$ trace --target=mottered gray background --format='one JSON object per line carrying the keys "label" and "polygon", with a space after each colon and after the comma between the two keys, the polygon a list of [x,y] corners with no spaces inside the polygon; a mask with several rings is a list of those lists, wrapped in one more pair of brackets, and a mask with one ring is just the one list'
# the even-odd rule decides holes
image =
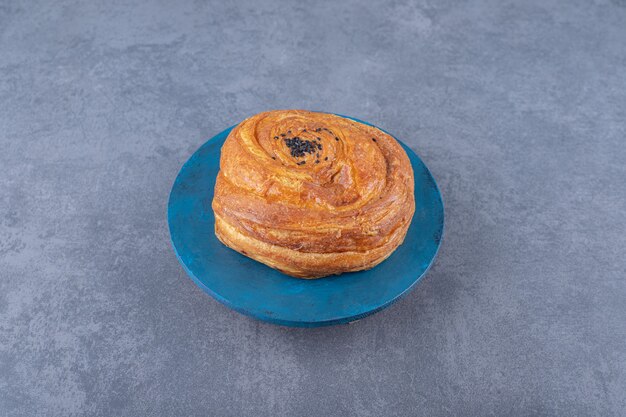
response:
{"label": "mottered gray background", "polygon": [[[625,416],[626,412],[626,6],[625,0],[521,1],[207,1],[54,1],[0,0],[0,416],[353,416],[536,415]],[[408,297],[384,311],[351,325],[309,330],[277,327],[236,314],[207,296],[186,277],[170,246],[166,218],[167,196],[180,166],[206,139],[255,112],[280,108],[301,108],[347,114],[382,126],[409,144],[425,160],[441,188],[446,208],[446,234],[435,266]]]}

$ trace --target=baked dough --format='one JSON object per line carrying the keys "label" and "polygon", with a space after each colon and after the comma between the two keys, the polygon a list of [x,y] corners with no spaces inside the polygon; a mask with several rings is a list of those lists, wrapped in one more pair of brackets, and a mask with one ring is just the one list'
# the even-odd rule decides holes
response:
{"label": "baked dough", "polygon": [[403,242],[415,210],[413,173],[409,158],[394,138],[376,128],[331,114],[298,110],[282,110],[260,113],[245,120],[232,130],[221,149],[220,170],[217,177],[212,205],[215,215],[215,232],[220,241],[230,248],[291,276],[302,278],[315,278],[372,268],[384,260]]}

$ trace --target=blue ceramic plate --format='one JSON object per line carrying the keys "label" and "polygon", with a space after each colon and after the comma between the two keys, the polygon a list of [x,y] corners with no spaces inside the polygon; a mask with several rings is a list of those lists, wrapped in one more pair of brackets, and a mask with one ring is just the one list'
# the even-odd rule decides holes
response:
{"label": "blue ceramic plate", "polygon": [[168,219],[172,243],[178,258],[191,278],[205,291],[219,301],[241,313],[266,321],[286,326],[313,327],[351,322],[381,310],[408,293],[424,275],[432,263],[440,245],[444,224],[444,212],[440,192],[429,170],[412,150],[400,142],[410,158],[415,176],[415,191],[416,211],[404,242],[387,260],[371,270],[312,280],[292,278],[238,253],[219,242],[214,233],[214,216],[211,206],[215,181],[219,168],[220,149],[232,127],[209,140],[196,151],[180,170],[171,191],[168,208]]}

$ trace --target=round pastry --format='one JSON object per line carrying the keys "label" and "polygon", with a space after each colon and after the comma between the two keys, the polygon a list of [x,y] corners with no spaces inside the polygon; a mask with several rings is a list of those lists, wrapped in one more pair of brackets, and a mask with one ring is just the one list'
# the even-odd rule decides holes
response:
{"label": "round pastry", "polygon": [[212,206],[215,214],[215,233],[221,242],[240,253],[289,275],[301,278],[314,278],[371,268],[383,261],[403,242],[415,210],[413,172],[408,156],[394,138],[376,128],[331,114],[296,110],[262,112],[245,120],[232,130],[221,149],[220,170],[217,177]]}

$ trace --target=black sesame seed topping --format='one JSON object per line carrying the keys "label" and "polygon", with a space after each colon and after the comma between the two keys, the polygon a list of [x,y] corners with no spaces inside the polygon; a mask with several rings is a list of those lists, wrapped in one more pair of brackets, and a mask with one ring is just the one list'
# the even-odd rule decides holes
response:
{"label": "black sesame seed topping", "polygon": [[336,139],[334,140],[339,141],[339,138],[337,137],[334,138]]}
{"label": "black sesame seed topping", "polygon": [[327,161],[328,159],[328,157],[325,157],[324,160]]}
{"label": "black sesame seed topping", "polygon": [[321,162],[318,160],[316,160],[315,163],[318,164]]}
{"label": "black sesame seed topping", "polygon": [[285,137],[287,135],[283,133],[280,134],[281,137]]}
{"label": "black sesame seed topping", "polygon": [[290,134],[291,134],[291,130],[288,130],[287,133]]}
{"label": "black sesame seed topping", "polygon": [[307,130],[305,129],[303,129],[302,132],[307,132]]}
{"label": "black sesame seed topping", "polygon": [[298,162],[297,165],[303,165],[307,162],[305,161],[300,161],[302,162]]}
{"label": "black sesame seed topping", "polygon": [[317,140],[320,141],[321,141],[321,138],[320,137],[316,137]]}
{"label": "black sesame seed topping", "polygon": [[315,132],[320,132],[322,129],[321,128],[317,128],[316,127]]}
{"label": "black sesame seed topping", "polygon": [[275,136],[274,139],[279,139],[279,137],[277,136]]}
{"label": "black sesame seed topping", "polygon": [[[316,152],[316,144],[315,142],[307,140],[303,140],[297,136],[293,138],[286,138],[285,143],[290,150],[291,156],[296,157],[304,157],[308,153],[310,154]],[[319,148],[319,143],[317,145]]]}
{"label": "black sesame seed topping", "polygon": [[276,160],[276,157],[274,156],[271,157],[273,158],[271,159]]}
{"label": "black sesame seed topping", "polygon": [[372,138],[372,141],[376,142],[376,139],[374,138]]}

